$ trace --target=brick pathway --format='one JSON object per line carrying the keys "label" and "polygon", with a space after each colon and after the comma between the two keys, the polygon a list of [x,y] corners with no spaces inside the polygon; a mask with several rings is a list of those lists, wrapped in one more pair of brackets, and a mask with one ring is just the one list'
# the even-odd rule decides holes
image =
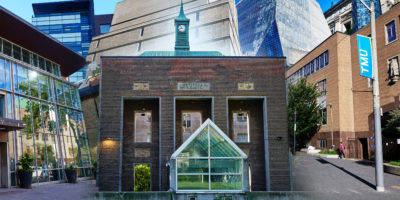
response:
{"label": "brick pathway", "polygon": [[385,173],[384,177],[385,181],[385,187],[386,191],[382,193],[375,191],[375,171],[374,164],[370,162],[361,161],[321,158],[308,155],[302,152],[297,152],[294,162],[294,171],[293,175],[294,189],[296,191],[310,191],[324,196],[328,199],[400,199],[400,176]]}

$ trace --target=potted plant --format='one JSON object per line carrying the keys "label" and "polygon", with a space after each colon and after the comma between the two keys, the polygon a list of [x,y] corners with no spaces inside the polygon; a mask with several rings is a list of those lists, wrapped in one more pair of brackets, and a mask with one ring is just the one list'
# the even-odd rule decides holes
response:
{"label": "potted plant", "polygon": [[77,173],[76,168],[73,168],[75,167],[71,164],[68,168],[65,169],[65,175],[66,173],[68,183],[77,183]]}
{"label": "potted plant", "polygon": [[94,179],[96,179],[97,171],[97,161],[93,160],[92,162],[92,166],[91,169]]}
{"label": "potted plant", "polygon": [[18,165],[20,166],[17,171],[18,180],[19,182],[19,186],[22,188],[31,189],[32,180],[32,176],[33,170],[31,166],[32,161],[33,163],[33,159],[26,151],[17,164]]}

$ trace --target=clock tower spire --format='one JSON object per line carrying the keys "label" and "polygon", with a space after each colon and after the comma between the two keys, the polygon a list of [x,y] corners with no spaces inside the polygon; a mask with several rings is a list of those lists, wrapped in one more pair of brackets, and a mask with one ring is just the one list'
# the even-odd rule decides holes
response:
{"label": "clock tower spire", "polygon": [[179,16],[176,18],[175,19],[175,32],[176,38],[175,47],[175,51],[188,51],[190,50],[189,41],[189,27],[190,19],[189,19],[185,16],[183,8],[183,4],[182,0],[181,0],[181,4]]}

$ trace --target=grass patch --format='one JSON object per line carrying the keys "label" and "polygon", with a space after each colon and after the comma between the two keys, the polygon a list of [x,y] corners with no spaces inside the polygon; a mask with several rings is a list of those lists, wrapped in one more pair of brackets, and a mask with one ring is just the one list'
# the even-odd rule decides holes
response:
{"label": "grass patch", "polygon": [[400,161],[390,161],[389,164],[391,165],[400,166]]}
{"label": "grass patch", "polygon": [[320,154],[335,155],[337,155],[337,152],[334,150],[323,150],[318,153]]}

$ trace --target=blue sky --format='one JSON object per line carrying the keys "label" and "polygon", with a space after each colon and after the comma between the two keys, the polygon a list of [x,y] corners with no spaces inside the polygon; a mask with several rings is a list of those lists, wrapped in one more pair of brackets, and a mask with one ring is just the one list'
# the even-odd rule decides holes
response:
{"label": "blue sky", "polygon": [[[31,18],[33,14],[32,6],[32,3],[37,3],[55,1],[66,1],[64,0],[0,0],[0,5],[26,20],[26,21],[31,22]],[[95,14],[110,14],[114,12],[116,3],[124,0],[94,0],[95,6]],[[321,5],[321,9],[324,11],[330,8],[332,2],[336,3],[340,0],[317,0],[320,4]],[[234,0],[237,2],[240,0]]]}
{"label": "blue sky", "polygon": [[324,12],[330,8],[333,2],[334,4],[336,3],[340,1],[341,0],[317,0],[319,3],[321,7],[321,8],[323,11]]}
{"label": "blue sky", "polygon": [[[0,5],[4,7],[22,18],[29,22],[32,22],[31,18],[33,14],[32,5],[32,3],[53,2],[62,1],[66,1],[64,0],[0,0]],[[110,14],[114,13],[115,7],[117,2],[124,1],[122,0],[94,0],[95,8],[95,14]]]}

